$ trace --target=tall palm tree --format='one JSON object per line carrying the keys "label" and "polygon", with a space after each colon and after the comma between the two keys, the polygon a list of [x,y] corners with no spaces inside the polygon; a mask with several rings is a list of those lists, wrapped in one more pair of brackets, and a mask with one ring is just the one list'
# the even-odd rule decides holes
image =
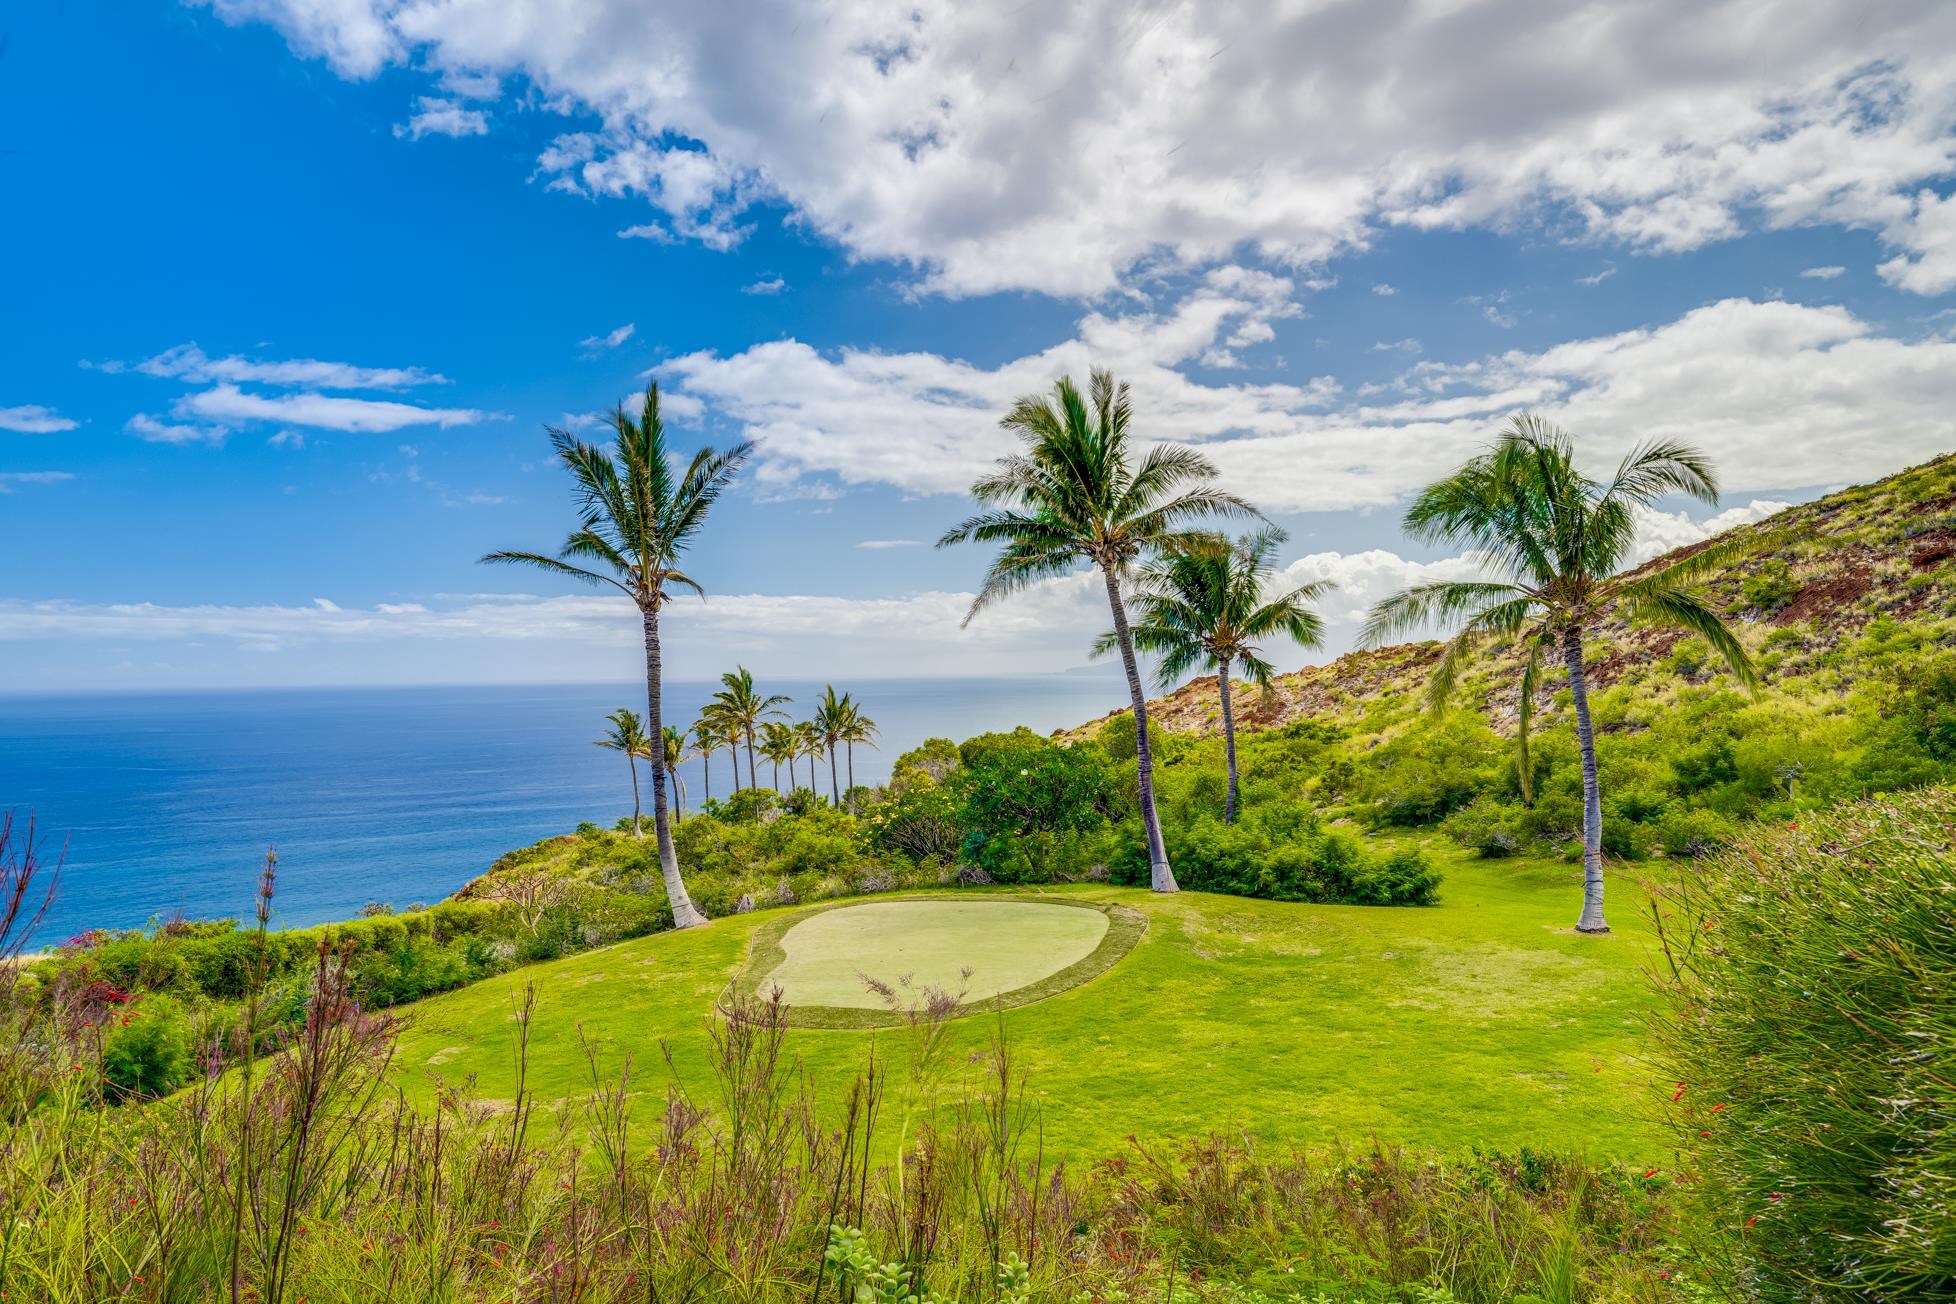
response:
{"label": "tall palm tree", "polygon": [[687,736],[684,730],[668,725],[663,728],[660,762],[673,786],[673,791],[676,798],[676,814],[678,819],[683,820],[685,816],[685,787],[679,773],[681,765],[691,756],[687,749]]}
{"label": "tall palm tree", "polygon": [[703,797],[706,802],[711,802],[711,759],[724,743],[721,727],[708,711],[703,711],[692,727],[691,735],[695,748],[694,754],[702,760]]}
{"label": "tall palm tree", "polygon": [[832,685],[827,685],[814,715],[813,722],[828,760],[831,773],[832,803],[840,808],[839,783],[836,762],[836,749],[843,740],[848,724],[849,707],[846,695],[838,697]]}
{"label": "tall palm tree", "polygon": [[[1265,600],[1274,572],[1269,559],[1288,536],[1274,525],[1230,541],[1217,537],[1210,547],[1176,553],[1139,570],[1132,585],[1132,600],[1137,610],[1131,633],[1135,649],[1159,656],[1158,679],[1163,688],[1172,688],[1197,665],[1216,670],[1223,725],[1227,779],[1225,823],[1233,823],[1240,801],[1231,676],[1233,665],[1240,663],[1250,679],[1269,695],[1274,667],[1261,656],[1259,644],[1273,637],[1287,637],[1305,649],[1322,645],[1322,620],[1309,606],[1333,586],[1322,580],[1300,585]],[[1118,647],[1116,634],[1109,630],[1094,646],[1095,655],[1104,655]]]}
{"label": "tall palm tree", "polygon": [[713,701],[721,708],[727,719],[739,729],[746,744],[750,787],[759,787],[755,768],[755,737],[757,729],[764,719],[785,714],[778,709],[792,699],[780,694],[762,696],[756,689],[753,677],[745,668],[737,666],[736,671],[722,674],[723,689],[714,695]]}
{"label": "tall palm tree", "polygon": [[821,727],[813,720],[799,722],[794,725],[800,756],[810,761],[810,780],[809,789],[812,793],[817,792],[816,761],[826,753]]}
{"label": "tall palm tree", "polygon": [[800,755],[799,746],[793,726],[783,720],[767,720],[761,726],[760,752],[762,756],[770,760],[773,766],[773,786],[778,794],[780,790],[780,767],[784,762],[789,765],[791,786],[794,780],[793,762]]}
{"label": "tall palm tree", "polygon": [[[679,561],[699,536],[711,509],[753,450],[749,440],[724,450],[702,449],[681,469],[668,447],[660,414],[658,388],[648,384],[641,414],[635,421],[620,404],[612,416],[614,438],[609,448],[585,443],[563,429],[549,428],[553,449],[573,479],[581,522],[556,555],[504,550],[487,554],[482,561],[532,566],[587,583],[615,588],[632,600],[640,613],[645,655],[648,712],[644,726],[649,737],[663,736],[660,612],[678,589],[704,590],[679,568]],[[661,868],[676,928],[684,928],[706,922],[688,894],[672,843],[664,772],[654,767],[654,819]]]}
{"label": "tall palm tree", "polygon": [[626,708],[619,708],[606,717],[611,729],[606,736],[596,741],[596,746],[622,752],[626,756],[630,771],[634,799],[633,834],[635,838],[642,838],[640,793],[637,764],[639,758],[651,759],[650,741],[637,714]]}
{"label": "tall palm tree", "polygon": [[856,811],[855,785],[853,775],[853,746],[859,743],[872,747],[878,735],[878,728],[875,722],[864,714],[859,704],[853,701],[851,695],[845,694],[843,699],[844,709],[840,738],[847,750],[847,789],[851,794],[850,808],[852,813]]}
{"label": "tall palm tree", "polygon": [[1071,573],[1083,560],[1101,571],[1128,682],[1137,733],[1139,793],[1155,891],[1177,891],[1155,805],[1145,696],[1121,593],[1121,584],[1139,558],[1197,545],[1194,523],[1213,516],[1256,516],[1244,500],[1210,485],[1218,471],[1206,458],[1186,447],[1158,444],[1132,465],[1129,388],[1097,368],[1084,399],[1070,377],[1060,379],[1052,396],[1023,396],[1000,424],[1020,437],[1024,451],[999,461],[993,473],[973,483],[972,495],[984,510],[946,533],[937,546],[968,542],[1002,544],[965,619],[966,624],[989,604],[1039,582]]}
{"label": "tall palm tree", "polygon": [[1585,902],[1576,929],[1588,933],[1608,932],[1603,909],[1600,790],[1584,663],[1584,638],[1591,625],[1611,606],[1632,619],[1681,627],[1703,637],[1741,681],[1751,686],[1759,678],[1750,657],[1718,613],[1692,586],[1728,560],[1731,546],[1714,546],[1656,571],[1622,574],[1634,546],[1636,511],[1673,492],[1716,504],[1717,482],[1707,457],[1680,441],[1654,440],[1630,450],[1608,483],[1599,483],[1575,469],[1571,435],[1544,419],[1525,414],[1515,419],[1490,449],[1421,493],[1407,513],[1404,528],[1417,541],[1471,548],[1500,580],[1432,582],[1405,590],[1374,607],[1362,638],[1374,647],[1393,636],[1440,622],[1456,625],[1429,682],[1429,702],[1444,705],[1473,647],[1486,637],[1515,638],[1526,651],[1520,684],[1517,773],[1524,799],[1533,799],[1528,734],[1544,653],[1559,653],[1571,692],[1583,773]]}

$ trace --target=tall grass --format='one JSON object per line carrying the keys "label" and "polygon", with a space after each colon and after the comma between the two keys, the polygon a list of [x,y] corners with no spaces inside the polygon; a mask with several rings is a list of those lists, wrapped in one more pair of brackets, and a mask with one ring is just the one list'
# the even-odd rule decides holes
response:
{"label": "tall grass", "polygon": [[1657,1036],[1684,1162],[1700,1179],[1702,1210],[1735,1250],[1724,1275],[1764,1300],[1949,1298],[1956,1295],[1956,1002],[1956,792],[1936,790],[1840,810],[1742,839],[1734,848],[1656,892],[1651,907],[1667,961],[1660,977],[1669,1003]]}
{"label": "tall grass", "polygon": [[[1082,1304],[1209,1299],[1250,1304],[1269,1298],[1473,1300],[1661,1298],[1671,1214],[1663,1186],[1572,1159],[1471,1157],[1457,1162],[1380,1146],[1266,1154],[1230,1136],[1179,1149],[1143,1142],[1082,1172],[1049,1163],[1041,1152],[1038,1111],[1003,1026],[988,1052],[952,1064],[944,1049],[945,1001],[917,1001],[908,1028],[867,1044],[863,1069],[849,1081],[816,1081],[793,1060],[779,999],[738,1003],[710,1012],[711,1079],[684,1083],[669,1063],[653,1088],[631,1056],[608,1062],[587,1044],[588,1084],[572,1099],[540,1101],[526,1084],[533,990],[511,1008],[514,1095],[487,1099],[466,1083],[444,1084],[432,1111],[413,1108],[391,1084],[396,1016],[364,1010],[353,996],[351,951],[323,943],[316,952],[300,1021],[278,1021],[270,1044],[252,1012],[203,1038],[196,1084],[170,1097],[105,1109],[100,1026],[142,1016],[141,1007],[92,999],[87,989],[2,1004],[9,1078],[0,1118],[0,1299],[54,1302],[599,1301],[886,1304],[933,1301]],[[928,1104],[889,1108],[894,1076],[915,1080],[902,1098]]]}

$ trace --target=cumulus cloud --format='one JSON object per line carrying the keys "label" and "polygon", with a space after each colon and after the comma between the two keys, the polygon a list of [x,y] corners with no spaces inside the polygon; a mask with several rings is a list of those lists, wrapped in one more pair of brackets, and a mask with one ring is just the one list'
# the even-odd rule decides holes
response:
{"label": "cumulus cloud", "polygon": [[220,423],[266,422],[358,433],[384,433],[419,425],[434,425],[445,428],[497,419],[498,415],[474,409],[428,408],[406,403],[308,392],[272,395],[244,391],[232,384],[220,384],[209,390],[196,392],[179,400],[175,410],[180,417],[196,417]]}
{"label": "cumulus cloud", "polygon": [[755,281],[743,288],[742,293],[757,296],[771,296],[781,294],[787,287],[783,277],[776,276]]}
{"label": "cumulus cloud", "polygon": [[1903,251],[1896,257],[1879,265],[1877,270],[1884,280],[1902,289],[1925,295],[1941,294],[1956,287],[1956,194],[1941,196],[1925,188],[1917,197],[1913,211],[1895,222],[1886,232],[1888,242]]}
{"label": "cumulus cloud", "polygon": [[187,423],[170,423],[145,413],[137,413],[125,423],[125,430],[146,442],[180,445],[203,443],[221,445],[228,437],[230,430],[222,425],[198,425]]}
{"label": "cumulus cloud", "polygon": [[274,23],[295,49],[357,79],[397,64],[453,76],[527,78],[549,107],[599,125],[565,132],[541,156],[543,172],[566,190],[636,198],[654,211],[633,233],[732,245],[752,204],[776,201],[857,256],[912,264],[927,287],[955,294],[1019,288],[1091,297],[1116,287],[1135,267],[1163,259],[1194,267],[1255,253],[1300,268],[1367,244],[1382,231],[1545,221],[1555,233],[1609,240],[1635,250],[1686,250],[1748,229],[1834,223],[1873,229],[1899,250],[1889,278],[1909,289],[1948,283],[1929,248],[1948,217],[1917,192],[1956,167],[1956,11],[1938,0],[1734,0],[1711,8],[1691,0],[1578,0],[1549,12],[1528,4],[1290,5],[1254,0],[1140,8],[1114,0],[1009,10],[937,0],[901,6],[838,0],[816,22],[759,22],[737,5],[645,6],[633,0],[589,0],[570,24],[554,0],[202,0],[229,20]]}
{"label": "cumulus cloud", "polygon": [[418,98],[416,110],[406,123],[396,124],[394,131],[395,136],[417,141],[429,135],[456,137],[483,135],[488,133],[487,117],[483,110],[467,107],[456,99],[424,96]]}
{"label": "cumulus cloud", "polygon": [[62,417],[53,409],[38,405],[22,405],[10,407],[0,407],[0,429],[29,434],[54,433],[75,429],[78,423],[71,419]]}
{"label": "cumulus cloud", "polygon": [[761,439],[757,477],[776,490],[811,475],[845,484],[884,484],[916,493],[959,493],[1013,442],[995,423],[1017,395],[1047,389],[1058,376],[1106,364],[1133,384],[1144,439],[1197,442],[1266,508],[1293,512],[1387,506],[1459,462],[1518,410],[1540,411],[1578,431],[1583,455],[1602,471],[1639,439],[1670,435],[1701,446],[1714,458],[1726,484],[1740,490],[1802,487],[1863,479],[1936,456],[1952,444],[1946,379],[1956,372],[1956,340],[1885,337],[1842,307],[1733,299],[1711,304],[1662,325],[1580,340],[1539,351],[1512,350],[1465,363],[1419,362],[1383,392],[1351,396],[1327,378],[1295,383],[1200,384],[1179,369],[1269,311],[1277,286],[1225,278],[1204,283],[1174,307],[1116,317],[1089,312],[1069,341],[989,368],[927,352],[821,351],[796,340],[769,341],[731,355],[691,353],[663,367],[669,385]]}
{"label": "cumulus cloud", "polygon": [[[265,384],[283,387],[314,387],[332,389],[371,389],[396,390],[423,385],[448,383],[444,376],[416,367],[373,368],[341,362],[306,359],[268,360],[246,358],[235,354],[211,359],[194,341],[174,348],[135,364],[135,370],[151,376],[178,379],[195,384],[219,382]],[[99,370],[122,370],[120,364],[96,364]]]}
{"label": "cumulus cloud", "polygon": [[1837,278],[1845,273],[1846,267],[1839,265],[1824,265],[1807,268],[1801,271],[1800,276],[1807,279],[1830,280]]}

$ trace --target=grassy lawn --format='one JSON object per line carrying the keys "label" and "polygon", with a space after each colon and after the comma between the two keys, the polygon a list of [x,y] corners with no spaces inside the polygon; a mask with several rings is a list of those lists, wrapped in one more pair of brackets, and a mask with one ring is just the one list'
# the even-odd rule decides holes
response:
{"label": "grassy lawn", "polygon": [[[1168,897],[1100,885],[1050,889],[1073,898],[1118,902],[1145,913],[1149,928],[1129,955],[1091,981],[1003,1016],[1017,1059],[1040,1103],[1048,1156],[1088,1159],[1120,1151],[1128,1134],[1177,1138],[1230,1129],[1267,1141],[1378,1137],[1444,1148],[1581,1148],[1596,1156],[1655,1157],[1661,1141],[1646,1119],[1651,1096],[1637,1059],[1650,943],[1638,917],[1643,898],[1626,878],[1612,878],[1612,917],[1618,932],[1596,939],[1572,933],[1580,896],[1578,867],[1536,860],[1478,861],[1436,841],[1428,849],[1447,873],[1439,906],[1402,909],[1297,905],[1191,893]],[[751,932],[780,911],[720,919],[703,929],[645,938],[504,976],[412,1007],[399,1061],[404,1087],[425,1098],[437,1073],[451,1082],[473,1075],[486,1097],[511,1091],[513,1009],[524,983],[538,985],[530,1086],[544,1102],[580,1092],[587,1084],[579,1027],[612,1066],[629,1051],[648,1123],[666,1086],[662,1041],[695,1096],[712,1097],[704,1023],[714,1000],[744,963]],[[793,1028],[788,1043],[827,1100],[862,1067],[872,1043],[901,1066],[913,1033]],[[995,1031],[996,1017],[961,1019],[951,1039],[953,1083]]]}

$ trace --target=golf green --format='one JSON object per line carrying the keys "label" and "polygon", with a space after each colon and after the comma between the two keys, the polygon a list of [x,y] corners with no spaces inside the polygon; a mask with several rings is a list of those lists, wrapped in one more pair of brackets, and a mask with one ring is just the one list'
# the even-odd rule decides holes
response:
{"label": "golf green", "polygon": [[1073,905],[983,897],[963,900],[921,899],[872,902],[817,912],[795,922],[778,940],[783,958],[759,981],[762,992],[778,987],[790,1006],[883,1009],[892,998],[906,1003],[935,989],[973,1004],[1030,986],[1091,956],[1108,932],[1110,919],[1103,911]]}

